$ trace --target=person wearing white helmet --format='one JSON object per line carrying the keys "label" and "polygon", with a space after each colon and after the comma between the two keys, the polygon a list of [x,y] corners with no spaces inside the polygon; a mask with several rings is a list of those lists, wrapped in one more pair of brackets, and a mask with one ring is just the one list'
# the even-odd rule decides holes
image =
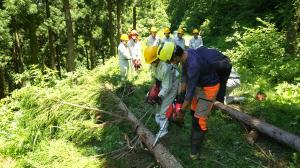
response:
{"label": "person wearing white helmet", "polygon": [[180,48],[185,49],[185,39],[183,38],[184,32],[183,28],[179,28],[177,32],[177,34],[175,38],[174,39],[176,45],[182,47]]}
{"label": "person wearing white helmet", "polygon": [[151,33],[149,37],[148,37],[146,42],[146,46],[159,46],[160,42],[160,38],[156,35],[157,33],[157,28],[155,27],[151,27],[150,32]]}
{"label": "person wearing white helmet", "polygon": [[203,46],[203,41],[201,37],[200,35],[199,37],[199,31],[198,29],[194,29],[192,33],[193,33],[193,37],[191,39],[189,43],[189,48],[196,49],[199,47]]}
{"label": "person wearing white helmet", "polygon": [[127,45],[128,39],[129,41],[128,35],[124,34],[122,34],[120,38],[120,43],[118,47],[119,64],[121,73],[121,76],[122,80],[127,79],[131,62],[132,57],[131,57],[128,46]]}
{"label": "person wearing white helmet", "polygon": [[[175,47],[174,43],[161,43],[160,47],[155,46],[151,46],[146,48],[144,52],[145,62],[151,64],[150,71],[152,75],[156,82],[156,86],[160,88],[158,95],[153,99],[155,103],[160,103],[160,110],[156,113],[155,118],[156,123],[160,126],[161,134],[157,133],[156,135],[159,139],[168,133],[168,122],[166,116],[166,112],[171,104],[172,104],[176,96],[178,91],[179,82],[179,73],[177,67],[171,64],[166,63],[171,59],[173,51]],[[166,50],[160,50],[163,46]],[[164,123],[166,123],[165,125],[164,127]]]}

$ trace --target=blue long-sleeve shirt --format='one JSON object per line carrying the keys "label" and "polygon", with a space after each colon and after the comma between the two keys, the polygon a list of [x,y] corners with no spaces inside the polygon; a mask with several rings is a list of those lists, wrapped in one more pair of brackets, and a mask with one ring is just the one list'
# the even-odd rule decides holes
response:
{"label": "blue long-sleeve shirt", "polygon": [[217,50],[212,48],[209,48],[205,46],[202,46],[196,49],[197,54],[202,56],[206,61],[207,59],[207,63],[211,65],[215,64],[215,63],[224,59],[227,58],[227,57]]}
{"label": "blue long-sleeve shirt", "polygon": [[199,87],[212,86],[218,83],[219,82],[219,78],[214,69],[213,68],[204,57],[205,53],[201,53],[198,51],[194,49],[187,49],[188,56],[186,61],[183,65],[182,70],[182,81],[183,83],[187,83],[187,89],[186,93],[185,100],[190,101],[191,101],[194,95],[195,90],[197,86]]}

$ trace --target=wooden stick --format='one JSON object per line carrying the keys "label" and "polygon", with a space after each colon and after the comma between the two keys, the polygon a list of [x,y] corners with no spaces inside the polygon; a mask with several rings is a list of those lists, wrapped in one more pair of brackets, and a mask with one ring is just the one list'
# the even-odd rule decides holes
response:
{"label": "wooden stick", "polygon": [[253,128],[283,144],[287,145],[299,151],[300,151],[300,138],[297,136],[265,122],[258,119],[247,114],[241,112],[235,109],[225,105],[219,102],[215,102],[214,105],[217,108],[228,114],[232,117],[248,125]]}

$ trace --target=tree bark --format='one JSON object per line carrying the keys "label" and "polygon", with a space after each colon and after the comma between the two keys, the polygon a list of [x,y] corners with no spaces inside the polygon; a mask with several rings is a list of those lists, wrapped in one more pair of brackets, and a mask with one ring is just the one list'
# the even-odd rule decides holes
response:
{"label": "tree bark", "polygon": [[289,55],[296,56],[298,52],[298,47],[297,36],[299,28],[300,14],[300,4],[299,0],[296,0],[295,3],[294,12],[295,10],[294,14],[293,18],[292,18],[289,26],[287,31],[286,38],[286,51]]}
{"label": "tree bark", "polygon": [[86,68],[89,69],[90,69],[89,57],[88,46],[84,46],[85,53],[86,57]]}
{"label": "tree bark", "polygon": [[23,72],[23,54],[21,45],[21,41],[19,31],[18,32],[17,28],[13,28],[15,29],[14,35],[14,39],[13,54],[13,61],[14,69],[15,73],[19,73]]}
{"label": "tree bark", "polygon": [[137,30],[136,29],[136,4],[134,4],[133,9],[133,29]]}
{"label": "tree bark", "polygon": [[123,2],[121,1],[122,2],[117,2],[117,38],[120,38],[121,34],[121,29],[122,29],[121,25],[121,21],[122,9]]}
{"label": "tree bark", "polygon": [[[48,46],[49,52],[48,50],[49,58],[48,56],[49,60],[49,66],[51,69],[55,69],[55,50],[53,45],[54,41],[54,35],[53,31],[52,31],[50,26],[48,26]],[[47,19],[50,19],[51,16],[50,11],[50,7],[49,0],[45,0],[46,6],[46,15]]]}
{"label": "tree bark", "polygon": [[[61,66],[60,62],[61,52],[60,45],[53,46],[55,47],[56,64],[56,68],[58,72],[60,79],[62,77],[61,72]],[[54,38],[56,42],[58,39],[58,38],[56,34],[54,34]]]}
{"label": "tree bark", "polygon": [[38,52],[39,47],[36,33],[37,29],[37,25],[36,20],[37,19],[35,15],[32,15],[28,18],[30,18],[30,22],[28,24],[29,32],[30,46],[30,63],[33,64],[39,65],[40,62],[39,61],[38,54],[39,50]]}
{"label": "tree bark", "polygon": [[90,57],[91,69],[94,69],[96,66],[95,50],[95,46],[93,37],[92,36],[91,34],[90,41]]}
{"label": "tree bark", "polygon": [[169,151],[169,150],[160,143],[158,142],[154,148],[152,145],[155,140],[155,136],[152,133],[152,132],[147,129],[134,115],[127,107],[118,97],[113,94],[111,94],[114,99],[117,103],[119,108],[124,112],[126,117],[128,118],[136,132],[140,137],[144,144],[146,145],[150,152],[152,152],[155,157],[159,163],[160,163],[163,168],[183,168],[183,167]]}
{"label": "tree bark", "polygon": [[111,0],[107,0],[108,15],[109,33],[110,49],[110,55],[113,56],[116,54],[116,45],[114,39],[115,34],[114,33],[115,29],[114,28],[113,21],[114,23],[113,12],[113,1]]}
{"label": "tree bark", "polygon": [[63,6],[65,15],[65,19],[67,30],[67,46],[68,50],[67,61],[66,66],[67,72],[70,72],[75,70],[75,63],[74,46],[73,31],[72,24],[72,20],[70,10],[70,5],[69,0],[63,0]]}
{"label": "tree bark", "polygon": [[4,74],[4,70],[1,66],[0,69],[0,99],[5,97],[5,81]]}
{"label": "tree bark", "polygon": [[247,114],[239,112],[239,111],[233,108],[226,106],[219,102],[215,102],[214,106],[227,113],[234,118],[248,125],[253,128],[283,144],[287,145],[299,151],[300,151],[300,139],[299,137],[295,135],[285,131],[265,122],[251,116]]}

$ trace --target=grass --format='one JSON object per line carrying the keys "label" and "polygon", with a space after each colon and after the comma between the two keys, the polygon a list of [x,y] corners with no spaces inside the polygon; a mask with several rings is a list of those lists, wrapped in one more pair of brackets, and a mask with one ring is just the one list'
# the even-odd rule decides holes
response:
{"label": "grass", "polygon": [[[113,91],[124,101],[132,112],[154,133],[158,132],[158,127],[154,121],[154,114],[157,109],[145,103],[144,98],[152,83],[148,69],[148,65],[144,64],[140,72],[132,74],[127,82],[120,82],[119,71],[117,67],[117,58],[114,57],[106,62],[105,66],[99,67],[92,71],[83,70],[67,76],[64,80],[56,81],[54,85],[50,86],[45,85],[41,86],[37,85],[28,86],[14,92],[8,98],[1,100],[0,115],[0,165],[8,167],[130,167],[146,167],[150,165],[158,167],[153,156],[143,149],[139,147],[117,160],[113,158],[121,153],[117,153],[113,155],[103,155],[127,145],[125,134],[131,139],[136,135],[129,124],[106,115],[99,115],[91,111],[66,105],[59,102],[62,100],[74,103],[97,107],[103,110],[116,112],[120,109],[115,106],[115,102],[108,96],[108,92]],[[247,130],[243,125],[218,110],[213,112],[209,119],[209,129],[201,153],[201,159],[196,161],[189,160],[189,142],[191,123],[189,113],[185,119],[185,125],[182,129],[171,123],[169,133],[161,142],[165,144],[180,162],[186,167],[237,167],[296,167],[300,164],[299,152],[282,145],[267,137],[260,135],[255,146],[248,144],[245,137]],[[268,87],[267,83],[259,79],[257,84],[250,76],[242,80],[246,81],[234,94],[241,94],[247,97],[247,101],[241,105],[249,114],[259,117],[281,128],[299,135],[299,106],[296,101],[290,101],[288,96],[282,98],[272,87]],[[265,92],[268,96],[267,101],[259,102],[253,98],[258,88],[256,85],[264,85]]]}

